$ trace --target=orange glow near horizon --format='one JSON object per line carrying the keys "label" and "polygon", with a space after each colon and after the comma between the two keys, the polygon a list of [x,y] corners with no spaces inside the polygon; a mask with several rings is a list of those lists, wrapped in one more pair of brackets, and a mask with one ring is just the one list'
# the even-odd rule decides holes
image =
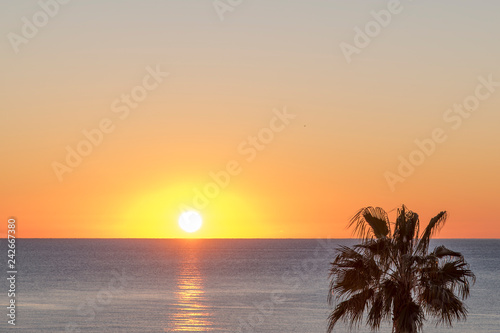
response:
{"label": "orange glow near horizon", "polygon": [[[354,25],[362,26],[374,8],[373,2],[303,2],[269,1],[242,6],[222,23],[208,2],[111,2],[87,1],[66,7],[15,54],[7,38],[3,38],[2,103],[2,171],[0,180],[1,234],[6,235],[8,217],[17,217],[17,236],[27,238],[350,238],[353,231],[346,229],[349,219],[363,206],[379,206],[389,211],[403,204],[419,214],[424,225],[441,210],[448,210],[450,218],[437,238],[500,238],[500,218],[496,210],[500,185],[500,134],[499,44],[493,31],[500,31],[499,4],[493,2],[479,6],[464,3],[450,11],[446,3],[419,4],[406,11],[367,46],[347,62],[338,44],[354,41]],[[20,18],[33,11],[21,3],[11,2],[0,25],[2,32],[21,31]],[[190,234],[179,228],[178,217],[184,209],[195,209],[204,217],[201,230]],[[429,143],[435,131],[442,129],[444,139]],[[388,185],[387,174],[399,175],[393,189]],[[478,106],[469,111],[479,91]],[[452,110],[463,103],[470,106],[459,111]],[[437,11],[442,14],[437,18],[427,13]]]}

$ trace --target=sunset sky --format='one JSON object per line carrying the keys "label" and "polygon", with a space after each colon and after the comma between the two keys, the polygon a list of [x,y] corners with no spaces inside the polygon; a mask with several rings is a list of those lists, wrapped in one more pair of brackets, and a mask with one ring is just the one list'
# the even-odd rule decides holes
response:
{"label": "sunset sky", "polygon": [[[445,209],[451,215],[439,238],[500,238],[500,216],[496,210],[499,201],[500,47],[499,1],[401,1],[398,7],[391,1],[320,1],[262,0],[222,1],[68,1],[42,0],[51,15],[46,15],[38,1],[1,1],[0,7],[1,96],[1,213],[0,232],[5,235],[8,217],[16,216],[18,237],[51,238],[185,238],[341,238],[352,237],[346,223],[359,208],[371,205],[391,210],[403,203],[420,214],[422,224]],[[205,222],[199,231],[190,235],[179,228],[177,219],[185,207],[197,209]]]}

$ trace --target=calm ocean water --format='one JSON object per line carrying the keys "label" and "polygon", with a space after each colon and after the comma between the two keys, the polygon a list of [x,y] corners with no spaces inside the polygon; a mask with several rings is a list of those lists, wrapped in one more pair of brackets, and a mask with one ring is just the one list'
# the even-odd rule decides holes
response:
{"label": "calm ocean water", "polygon": [[[354,244],[353,240],[25,240],[17,241],[18,278],[17,283],[17,326],[8,325],[5,305],[0,331],[41,332],[265,332],[281,333],[296,332],[306,333],[325,332],[329,310],[327,298],[329,261],[333,258],[335,246]],[[500,240],[438,240],[434,243],[443,244],[463,253],[477,276],[477,281],[467,302],[470,314],[466,322],[456,324],[453,329],[437,327],[431,322],[425,326],[425,332],[500,332]],[[7,305],[7,281],[3,278],[2,289],[2,304]],[[3,238],[1,248],[7,255],[6,242]],[[346,332],[347,328],[339,326],[337,332]],[[370,332],[362,326],[357,332]]]}

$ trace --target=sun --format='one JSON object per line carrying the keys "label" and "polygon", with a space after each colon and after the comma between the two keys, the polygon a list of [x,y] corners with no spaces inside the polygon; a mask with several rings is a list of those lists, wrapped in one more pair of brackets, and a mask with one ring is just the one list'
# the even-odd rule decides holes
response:
{"label": "sun", "polygon": [[194,211],[186,211],[181,214],[178,221],[180,228],[185,231],[191,233],[198,231],[201,227],[202,225],[202,218],[200,214],[198,212]]}

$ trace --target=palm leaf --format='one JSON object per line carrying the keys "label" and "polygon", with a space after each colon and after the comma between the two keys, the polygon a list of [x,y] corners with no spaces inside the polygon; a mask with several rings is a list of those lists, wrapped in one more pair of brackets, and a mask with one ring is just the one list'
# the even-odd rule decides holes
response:
{"label": "palm leaf", "polygon": [[357,325],[361,322],[363,318],[363,314],[370,300],[374,294],[373,290],[369,289],[366,289],[354,295],[338,304],[334,310],[330,315],[328,319],[329,323],[327,331],[328,333],[332,332],[334,327],[339,320],[343,320],[344,322],[348,324],[351,329]]}
{"label": "palm leaf", "polygon": [[421,238],[418,245],[417,250],[422,253],[427,253],[430,240],[430,238],[436,234],[444,225],[446,221],[448,216],[446,211],[442,211],[434,217],[432,218],[422,234]]}
{"label": "palm leaf", "polygon": [[455,257],[463,257],[463,255],[461,253],[453,251],[449,249],[444,246],[437,246],[432,253],[432,255],[436,256],[437,258],[441,258],[446,256]]}
{"label": "palm leaf", "polygon": [[354,224],[354,234],[361,239],[380,238],[388,236],[390,229],[390,225],[387,213],[382,208],[378,207],[370,207],[361,208],[352,218],[348,227],[352,227]]}

